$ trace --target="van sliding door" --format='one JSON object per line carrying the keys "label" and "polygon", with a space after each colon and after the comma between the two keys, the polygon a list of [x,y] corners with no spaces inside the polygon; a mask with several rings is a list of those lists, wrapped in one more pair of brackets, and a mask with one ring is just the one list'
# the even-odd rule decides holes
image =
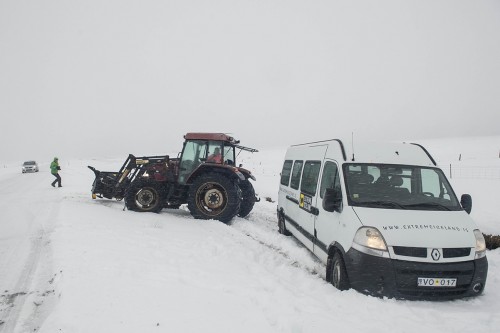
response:
{"label": "van sliding door", "polygon": [[[293,192],[289,195],[290,199],[285,212],[288,216],[287,227],[294,235],[298,239],[308,248],[312,251],[315,237],[314,230],[314,220],[318,210],[315,206],[319,175],[322,163],[327,147],[326,145],[309,146],[300,152],[301,162],[303,163],[302,170],[300,177],[300,183],[291,181],[290,187]],[[292,181],[294,177],[292,169]],[[295,163],[300,162],[296,160]]]}

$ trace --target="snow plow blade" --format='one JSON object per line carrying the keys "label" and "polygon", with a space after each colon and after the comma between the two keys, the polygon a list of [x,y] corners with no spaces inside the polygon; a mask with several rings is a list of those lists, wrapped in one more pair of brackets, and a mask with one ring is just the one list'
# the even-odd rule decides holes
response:
{"label": "snow plow blade", "polygon": [[152,167],[154,168],[155,165],[168,163],[169,156],[152,156],[136,157],[130,153],[126,160],[118,172],[108,172],[100,171],[91,166],[87,167],[94,172],[95,178],[92,187],[92,198],[103,198],[121,200],[124,198],[129,187],[136,177],[141,177]]}
{"label": "snow plow blade", "polygon": [[87,167],[94,172],[95,176],[94,181],[92,185],[92,198],[95,199],[98,197],[111,199],[115,198],[121,200],[125,191],[124,189],[120,190],[116,186],[118,182],[116,172],[106,172],[100,171],[91,166]]}

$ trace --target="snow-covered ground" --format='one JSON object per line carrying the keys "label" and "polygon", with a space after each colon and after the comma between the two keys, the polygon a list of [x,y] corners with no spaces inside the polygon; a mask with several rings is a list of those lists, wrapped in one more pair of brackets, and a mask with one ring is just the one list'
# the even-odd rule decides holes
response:
{"label": "snow-covered ground", "polygon": [[[47,164],[42,164],[40,173],[21,174],[19,165],[0,169],[0,332],[281,332],[472,332],[498,332],[500,325],[500,250],[488,251],[489,273],[484,295],[473,299],[442,302],[402,301],[369,297],[352,290],[340,292],[325,281],[325,267],[294,239],[277,234],[276,204],[264,199],[277,200],[277,184],[285,149],[264,150],[253,155],[242,155],[239,160],[257,175],[256,190],[262,199],[247,218],[236,218],[228,225],[215,221],[194,220],[184,206],[177,210],[164,210],[159,214],[144,214],[123,210],[123,203],[110,200],[92,200],[89,193],[94,174],[85,167],[89,164],[106,171],[118,170],[125,157],[105,160],[66,160],[60,155],[63,188],[50,188],[52,180]],[[500,179],[451,178],[458,196],[469,192],[474,199],[472,215],[483,232],[500,234],[500,214],[497,209],[500,196]],[[460,145],[463,165],[499,167],[498,151],[500,140],[496,137],[482,141],[482,145],[493,142],[492,149],[474,151],[477,156],[473,159],[460,140],[423,142],[444,169],[456,156],[454,148]]]}

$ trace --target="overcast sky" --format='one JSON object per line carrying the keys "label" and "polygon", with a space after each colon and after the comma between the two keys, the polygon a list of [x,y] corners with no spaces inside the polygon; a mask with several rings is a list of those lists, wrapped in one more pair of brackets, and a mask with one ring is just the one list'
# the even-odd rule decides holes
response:
{"label": "overcast sky", "polygon": [[140,0],[81,0],[0,0],[0,160],[50,159],[56,155],[60,157],[96,157],[179,152],[185,132],[196,131],[233,133],[245,145],[262,148],[354,135],[359,138],[396,139],[489,135],[500,135],[500,0],[418,0],[413,1],[253,0]]}

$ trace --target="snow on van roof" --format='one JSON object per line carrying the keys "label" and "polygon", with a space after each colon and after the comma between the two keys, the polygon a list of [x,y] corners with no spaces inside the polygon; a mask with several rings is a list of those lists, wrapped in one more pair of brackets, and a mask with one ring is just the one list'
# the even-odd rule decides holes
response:
{"label": "snow on van roof", "polygon": [[397,164],[414,165],[436,166],[436,163],[428,151],[422,146],[416,143],[394,142],[362,142],[354,144],[354,147],[348,147],[348,160],[353,161],[354,156],[354,162],[375,163]]}
{"label": "snow on van roof", "polygon": [[299,158],[300,152],[307,147],[311,148],[314,147],[328,146],[325,157],[333,158],[340,162],[375,163],[412,165],[433,166],[437,165],[435,161],[425,147],[417,143],[395,142],[383,142],[363,141],[351,143],[351,141],[345,141],[336,139],[320,141],[290,146],[289,153],[295,156],[292,158]]}

